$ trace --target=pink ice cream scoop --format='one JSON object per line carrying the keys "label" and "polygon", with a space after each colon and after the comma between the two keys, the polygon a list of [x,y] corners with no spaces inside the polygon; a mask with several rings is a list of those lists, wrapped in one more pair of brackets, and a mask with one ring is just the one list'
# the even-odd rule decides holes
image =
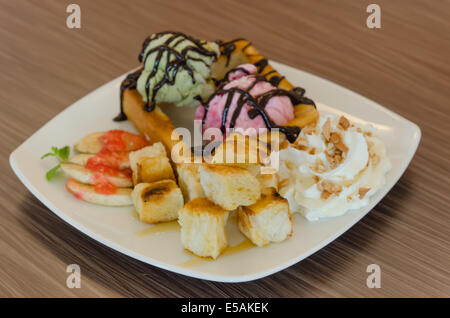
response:
{"label": "pink ice cream scoop", "polygon": [[[228,98],[232,98],[228,103],[228,108],[225,125],[225,128],[230,128],[230,124],[233,116],[238,106],[238,102],[242,94],[247,91],[254,99],[263,94],[276,89],[273,85],[266,81],[258,80],[254,75],[257,71],[256,67],[251,64],[243,64],[228,73],[227,78],[229,82],[214,95],[207,106],[208,111],[204,120],[203,131],[209,128],[221,128],[224,111]],[[273,123],[279,126],[283,125],[294,119],[294,109],[290,98],[286,96],[272,96],[265,105],[264,111]],[[234,123],[234,129],[244,129],[244,134],[251,135],[255,134],[261,128],[267,128],[266,124],[262,116],[258,115],[252,119],[249,116],[249,111],[254,107],[245,102]],[[205,113],[205,107],[202,105],[197,108],[195,116],[195,120],[202,120]],[[245,132],[247,128],[256,128],[249,130]],[[236,90],[229,90],[234,88]]]}

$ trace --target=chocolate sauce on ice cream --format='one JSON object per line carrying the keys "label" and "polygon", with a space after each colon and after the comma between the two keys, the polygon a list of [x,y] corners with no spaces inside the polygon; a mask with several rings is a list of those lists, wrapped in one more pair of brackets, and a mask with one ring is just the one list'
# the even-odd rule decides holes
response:
{"label": "chocolate sauce on ice cream", "polygon": [[[202,63],[207,67],[211,66],[204,59],[216,61],[218,57],[218,53],[205,47],[206,41],[198,40],[180,32],[165,31],[153,35],[146,38],[142,45],[142,49],[138,57],[143,66],[138,70],[127,75],[120,87],[120,95],[121,113],[113,120],[120,121],[127,119],[123,111],[123,105],[122,101],[124,90],[131,89],[137,89],[137,83],[140,76],[144,76],[143,72],[147,72],[148,76],[145,80],[145,88],[142,92],[142,85],[140,92],[146,99],[144,109],[150,113],[156,106],[156,97],[161,88],[167,85],[174,85],[178,74],[183,70],[187,73],[194,85],[196,81],[193,68],[187,62],[188,60]],[[270,99],[276,96],[284,96],[289,97],[293,105],[306,104],[316,106],[312,100],[304,96],[305,90],[299,87],[288,90],[278,88],[285,77],[273,70],[263,73],[269,63],[267,59],[261,58],[252,64],[256,66],[258,75],[254,75],[255,80],[251,86],[244,90],[236,87],[225,89],[229,75],[233,72],[240,71],[249,76],[249,71],[242,67],[237,67],[228,71],[222,80],[214,81],[217,89],[205,102],[206,97],[198,95],[190,97],[202,104],[205,109],[203,125],[208,112],[208,106],[212,99],[219,94],[228,94],[222,117],[221,131],[225,132],[228,113],[235,93],[240,95],[237,105],[232,114],[229,128],[234,128],[237,119],[245,104],[251,107],[248,113],[249,118],[253,119],[260,115],[268,129],[277,128],[286,135],[288,140],[292,142],[297,138],[301,128],[294,126],[280,126],[275,124],[264,109]],[[252,43],[240,38],[229,41],[216,41],[220,48],[220,54],[226,57],[226,66],[229,66],[231,55],[237,48],[236,43],[240,41],[248,42],[240,50],[244,53],[250,47]],[[260,81],[270,82],[276,88],[258,96],[252,96],[249,91]],[[162,37],[167,37],[164,42],[150,49],[147,48],[152,42]],[[151,69],[146,69],[145,65],[151,55],[155,58]],[[158,82],[150,82],[161,70],[160,66],[165,64],[162,75],[158,77]],[[177,47],[185,41],[190,41],[188,45],[181,49]],[[198,53],[192,57],[192,52]]]}
{"label": "chocolate sauce on ice cream", "polygon": [[[158,33],[152,36],[149,41],[147,38],[143,45],[143,50],[139,56],[144,65],[152,54],[156,53],[155,61],[151,72],[146,81],[145,90],[147,101],[144,107],[145,111],[152,111],[156,104],[155,99],[159,90],[165,85],[174,85],[176,80],[177,75],[180,69],[184,69],[188,73],[191,78],[193,83],[195,83],[194,71],[187,63],[188,59],[202,63],[208,66],[206,62],[200,58],[187,57],[189,52],[195,52],[202,56],[211,57],[216,61],[218,53],[208,50],[204,47],[205,41],[201,41],[193,38],[180,32],[173,32],[167,31]],[[166,65],[163,78],[152,88],[152,93],[150,99],[150,80],[156,75],[162,59],[165,52],[167,52],[166,56]],[[145,52],[150,42],[166,35],[170,35],[166,41],[161,45],[155,47]],[[176,48],[180,43],[187,40],[194,44],[190,45],[179,51]]]}
{"label": "chocolate sauce on ice cream", "polygon": [[[236,120],[239,116],[245,104],[252,106],[248,113],[249,118],[253,119],[260,115],[268,129],[277,128],[286,135],[287,139],[291,142],[294,142],[300,132],[300,128],[295,126],[280,126],[275,124],[270,118],[265,110],[265,107],[271,98],[278,96],[284,96],[289,97],[293,105],[301,104],[309,104],[314,105],[311,100],[303,96],[304,92],[304,89],[295,88],[291,90],[286,90],[278,88],[269,91],[263,94],[257,96],[253,96],[249,93],[258,82],[267,81],[267,79],[263,76],[255,75],[253,83],[245,90],[240,88],[234,87],[228,89],[220,88],[212,95],[204,105],[205,111],[203,116],[202,123],[204,126],[210,103],[215,96],[228,94],[222,115],[220,131],[225,134],[226,128],[235,128]],[[232,113],[229,127],[226,126],[228,115],[233,99],[236,94],[240,95],[237,102],[237,106]],[[230,71],[242,70],[242,68],[237,68]]]}

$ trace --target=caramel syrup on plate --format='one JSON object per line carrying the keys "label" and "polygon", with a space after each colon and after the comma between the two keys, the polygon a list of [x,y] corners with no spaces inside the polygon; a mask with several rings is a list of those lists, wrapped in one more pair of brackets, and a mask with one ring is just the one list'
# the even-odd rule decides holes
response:
{"label": "caramel syrup on plate", "polygon": [[[145,236],[163,233],[175,231],[180,231],[180,226],[177,220],[173,221],[156,224],[146,229],[136,232],[136,236],[141,237],[145,237]],[[247,250],[255,246],[249,239],[245,238],[243,241],[238,244],[233,246],[229,246],[225,248],[220,257],[231,255]],[[197,266],[210,261],[214,261],[214,259],[207,257],[202,257],[198,256],[187,250],[184,250],[192,257],[184,263],[178,264],[178,266],[187,268]],[[139,220],[139,216],[137,212],[133,210],[132,215],[133,217]]]}
{"label": "caramel syrup on plate", "polygon": [[[236,245],[232,246],[231,248],[229,245],[219,257],[223,257],[229,255],[231,255],[248,250],[254,247],[255,246],[249,239],[245,238],[242,242]],[[188,252],[191,256],[191,258],[185,262],[178,264],[178,266],[187,268],[197,266],[203,264],[207,262],[214,261],[212,258],[208,257],[201,257],[194,254],[190,252]]]}
{"label": "caramel syrup on plate", "polygon": [[140,220],[140,217],[137,211],[133,210],[131,213],[131,215],[134,219],[139,220]]}
{"label": "caramel syrup on plate", "polygon": [[175,221],[167,222],[156,224],[146,229],[136,232],[137,237],[144,237],[144,236],[156,234],[180,230],[180,226],[176,220]]}

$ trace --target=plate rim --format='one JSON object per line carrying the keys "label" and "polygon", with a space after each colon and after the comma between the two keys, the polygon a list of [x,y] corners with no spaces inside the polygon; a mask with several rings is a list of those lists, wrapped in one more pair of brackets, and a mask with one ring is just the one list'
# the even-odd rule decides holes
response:
{"label": "plate rim", "polygon": [[388,187],[385,186],[378,191],[383,191],[383,195],[379,201],[371,202],[366,208],[367,212],[342,226],[331,238],[324,239],[320,242],[303,253],[269,269],[260,271],[256,273],[237,275],[232,274],[222,275],[203,273],[193,270],[187,270],[176,265],[170,265],[160,261],[143,256],[128,249],[120,247],[121,245],[91,231],[80,223],[69,217],[55,206],[35,188],[18,167],[15,158],[19,152],[38,132],[42,130],[52,122],[56,120],[72,107],[93,95],[105,87],[121,78],[125,77],[128,72],[117,77],[99,86],[74,102],[62,110],[43,125],[11,152],[9,159],[10,166],[18,178],[29,191],[52,212],[68,224],[94,240],[109,248],[147,264],[179,274],[200,279],[218,282],[232,283],[252,281],[268,276],[283,270],[299,262],[320,250],[335,240],[346,232],[368,214],[386,195],[398,182],[410,164],[415,155],[421,140],[422,134],[420,127],[413,122],[399,114],[358,93],[329,80],[294,67],[270,59],[270,63],[284,67],[288,67],[300,71],[321,81],[325,81],[329,85],[333,85],[356,98],[363,99],[369,103],[378,110],[388,114],[398,120],[405,122],[410,125],[416,137],[412,139],[411,150],[404,166],[393,183]]}

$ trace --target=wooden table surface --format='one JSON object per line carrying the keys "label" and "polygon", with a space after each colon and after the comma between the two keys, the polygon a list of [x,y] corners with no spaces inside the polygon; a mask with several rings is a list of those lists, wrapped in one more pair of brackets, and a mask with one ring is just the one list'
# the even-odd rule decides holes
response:
{"label": "wooden table surface", "polygon": [[[450,160],[450,1],[377,1],[381,8],[381,29],[368,29],[366,8],[370,1],[252,1],[112,1],[0,0],[0,174],[0,296],[87,297],[129,296],[160,297],[174,296],[299,297],[360,296],[383,297],[450,296],[450,223],[449,174]],[[366,217],[338,239],[310,257],[283,271],[263,279],[246,283],[230,284],[209,282],[186,277],[159,269],[115,252],[84,235],[57,217],[27,191],[13,173],[8,162],[9,154],[36,130],[66,107],[98,86],[135,67],[142,41],[149,33],[167,30],[179,30],[197,37],[211,40],[241,37],[249,39],[268,57],[323,77],[370,98],[418,124],[423,134],[421,144],[411,164],[396,186]],[[66,6],[73,1],[81,6],[81,29],[67,29],[66,24]],[[73,263],[81,265],[82,285],[80,289],[66,288],[66,266]],[[366,288],[366,267],[373,262],[381,266],[381,289]]]}

